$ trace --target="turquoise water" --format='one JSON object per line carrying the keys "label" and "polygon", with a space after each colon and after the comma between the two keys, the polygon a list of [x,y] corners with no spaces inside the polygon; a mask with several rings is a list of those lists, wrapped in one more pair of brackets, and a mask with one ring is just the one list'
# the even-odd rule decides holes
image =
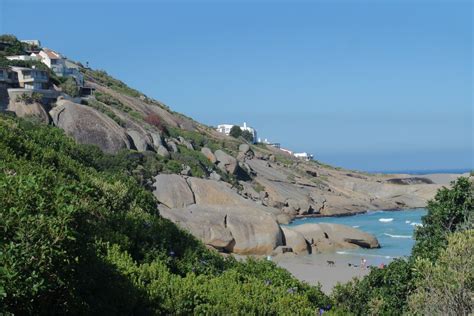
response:
{"label": "turquoise water", "polygon": [[337,251],[337,254],[348,257],[353,262],[357,264],[362,258],[366,258],[369,264],[376,265],[383,263],[388,263],[395,258],[400,257],[409,256],[414,243],[413,234],[417,226],[421,224],[421,217],[427,213],[426,209],[412,209],[401,211],[369,211],[368,213],[351,216],[341,217],[306,218],[298,219],[287,226],[294,226],[309,223],[331,223],[347,225],[372,234],[376,236],[381,246],[379,249],[354,249]]}

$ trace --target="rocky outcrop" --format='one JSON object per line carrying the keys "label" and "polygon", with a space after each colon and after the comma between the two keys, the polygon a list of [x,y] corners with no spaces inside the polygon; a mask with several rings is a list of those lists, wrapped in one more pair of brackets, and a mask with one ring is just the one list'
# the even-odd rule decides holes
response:
{"label": "rocky outcrop", "polygon": [[322,252],[342,248],[355,248],[359,247],[366,248],[379,248],[380,246],[375,236],[345,225],[321,223],[312,223],[310,224],[305,224],[292,227],[288,229],[301,233],[307,241],[316,252]]}
{"label": "rocky outcrop", "polygon": [[248,144],[241,144],[239,147],[239,152],[237,156],[237,159],[241,161],[244,161],[248,159],[253,159],[254,157],[254,152],[253,152]]}
{"label": "rocky outcrop", "polygon": [[160,214],[187,230],[206,244],[220,250],[242,255],[264,255],[269,254],[278,246],[282,244],[282,234],[278,225],[273,216],[269,214],[248,206],[230,206],[208,205],[193,205],[186,208],[173,210],[166,209],[160,209]]}
{"label": "rocky outcrop", "polygon": [[166,158],[170,158],[171,156],[168,150],[165,146],[161,145],[159,145],[157,149],[157,154],[162,157]]}
{"label": "rocky outcrop", "polygon": [[26,117],[34,117],[38,119],[44,123],[50,123],[50,118],[48,114],[43,105],[37,102],[34,102],[30,104],[27,104],[23,102],[19,102],[10,99],[7,110],[15,113],[19,117],[25,118]]}
{"label": "rocky outcrop", "polygon": [[156,176],[154,185],[155,189],[153,193],[159,202],[163,204],[169,208],[182,208],[195,203],[194,195],[185,179],[181,176],[170,174],[161,174]]}
{"label": "rocky outcrop", "polygon": [[307,254],[311,251],[309,243],[306,240],[303,234],[297,231],[290,229],[286,227],[281,227],[283,234],[283,244],[286,246],[291,247],[292,251],[296,254]]}
{"label": "rocky outcrop", "polygon": [[194,194],[195,198],[196,204],[236,206],[248,203],[248,201],[245,200],[233,190],[229,186],[227,183],[191,177],[187,179],[190,187]]}
{"label": "rocky outcrop", "polygon": [[215,164],[217,161],[216,157],[215,156],[211,150],[212,149],[206,148],[208,147],[203,147],[202,149],[201,147],[201,152],[211,163]]}
{"label": "rocky outcrop", "polygon": [[214,154],[216,158],[218,164],[216,165],[224,172],[226,172],[230,174],[234,174],[237,172],[238,166],[237,160],[233,157],[221,150],[217,150]]}
{"label": "rocky outcrop", "polygon": [[149,150],[153,150],[153,140],[149,134],[144,134],[138,131],[134,130],[127,130],[127,133],[133,141],[135,147],[137,151],[142,152]]}
{"label": "rocky outcrop", "polygon": [[66,134],[74,138],[79,143],[96,145],[105,152],[110,153],[115,153],[124,148],[131,148],[132,144],[124,130],[113,120],[104,114],[90,107],[65,100],[58,100],[57,105],[50,112],[54,124],[64,130]]}

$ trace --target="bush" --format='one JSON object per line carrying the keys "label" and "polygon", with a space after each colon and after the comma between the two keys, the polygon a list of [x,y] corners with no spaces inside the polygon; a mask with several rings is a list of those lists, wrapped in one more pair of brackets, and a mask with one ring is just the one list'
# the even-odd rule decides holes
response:
{"label": "bush", "polygon": [[427,259],[417,258],[414,268],[416,275],[416,287],[409,299],[409,308],[411,313],[421,315],[434,315],[438,314],[447,315],[471,315],[474,310],[474,229],[453,233],[447,239],[447,248],[440,251],[438,260],[434,263]]}
{"label": "bush", "polygon": [[17,96],[15,101],[17,102],[21,102],[27,104],[27,105],[35,103],[41,103],[43,98],[43,97],[40,93],[36,92],[34,92],[30,94],[26,93],[22,93],[22,94]]}
{"label": "bush", "polygon": [[238,137],[242,136],[242,131],[240,127],[235,125],[231,128],[229,135],[235,138],[240,138]]}
{"label": "bush", "polygon": [[429,201],[428,206],[428,214],[422,218],[423,226],[418,228],[415,233],[416,244],[413,249],[413,257],[419,257],[428,258],[432,260],[436,259],[439,251],[447,246],[447,236],[451,233],[459,229],[474,228],[473,216],[474,204],[474,189],[473,184],[466,178],[462,177],[452,184],[452,189],[444,188],[440,189],[433,200]]}
{"label": "bush", "polygon": [[241,136],[247,141],[251,143],[253,143],[254,139],[253,134],[248,131],[249,130],[244,130],[243,132],[242,130]]}
{"label": "bush", "polygon": [[151,113],[147,115],[144,120],[149,124],[157,128],[162,132],[165,132],[166,128],[160,116],[154,113]]}
{"label": "bush", "polygon": [[59,86],[61,86],[62,92],[63,92],[72,97],[78,97],[80,94],[79,88],[76,81],[73,77],[69,77]]}

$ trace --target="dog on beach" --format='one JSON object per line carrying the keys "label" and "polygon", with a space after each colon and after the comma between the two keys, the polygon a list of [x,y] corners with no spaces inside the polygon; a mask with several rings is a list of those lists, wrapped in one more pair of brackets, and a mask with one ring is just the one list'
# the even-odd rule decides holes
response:
{"label": "dog on beach", "polygon": [[334,266],[335,264],[335,262],[331,260],[327,260],[328,267],[329,266]]}

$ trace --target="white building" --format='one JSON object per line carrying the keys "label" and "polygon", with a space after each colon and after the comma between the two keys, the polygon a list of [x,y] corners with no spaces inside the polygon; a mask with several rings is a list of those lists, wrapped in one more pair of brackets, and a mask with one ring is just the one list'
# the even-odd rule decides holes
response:
{"label": "white building", "polygon": [[40,59],[40,58],[36,56],[26,55],[15,55],[11,56],[6,56],[6,59],[11,60],[29,61],[39,61]]}
{"label": "white building", "polygon": [[[249,126],[248,127],[245,121],[243,124],[243,126],[239,126],[242,131],[247,131],[251,133],[253,137],[253,142],[255,143],[257,140],[257,130]],[[229,135],[231,130],[234,125],[230,124],[222,124],[218,125],[216,130],[227,135]]]}
{"label": "white building", "polygon": [[65,58],[64,56],[59,53],[47,48],[43,48],[39,53],[30,55],[35,56],[40,59],[39,60],[50,68],[54,73],[60,77],[73,77],[76,81],[79,86],[84,86],[84,79],[79,69],[79,66]]}
{"label": "white building", "polygon": [[309,154],[305,152],[301,152],[303,153],[294,153],[294,156],[299,159],[301,159],[307,161],[311,160],[313,159],[313,155]]}

